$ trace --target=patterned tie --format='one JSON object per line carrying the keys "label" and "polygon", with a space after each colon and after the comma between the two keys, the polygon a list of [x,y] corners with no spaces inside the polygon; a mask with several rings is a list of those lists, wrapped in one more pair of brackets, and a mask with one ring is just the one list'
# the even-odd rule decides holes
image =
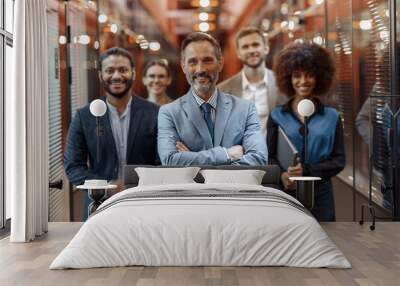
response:
{"label": "patterned tie", "polygon": [[214,140],[214,128],[212,120],[211,113],[212,106],[208,103],[203,103],[201,106],[206,124],[212,139],[213,142]]}

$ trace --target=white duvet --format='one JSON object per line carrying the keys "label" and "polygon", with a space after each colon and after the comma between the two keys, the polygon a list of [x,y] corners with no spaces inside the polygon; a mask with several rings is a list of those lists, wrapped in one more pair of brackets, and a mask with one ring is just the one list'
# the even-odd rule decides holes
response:
{"label": "white duvet", "polygon": [[[187,184],[130,188],[115,195],[102,204],[96,214],[89,218],[72,240],[51,264],[49,269],[105,267],[136,265],[157,266],[278,266],[351,268],[350,264],[312,216],[289,202],[301,204],[294,199],[278,190],[261,186],[230,184]],[[211,196],[193,197],[189,196],[160,198],[145,198],[122,200],[132,195],[143,194],[156,191],[165,192],[170,190],[177,190],[203,193],[224,192],[250,193],[249,198],[230,196],[225,197]],[[272,199],[252,197],[250,191],[266,191]]]}

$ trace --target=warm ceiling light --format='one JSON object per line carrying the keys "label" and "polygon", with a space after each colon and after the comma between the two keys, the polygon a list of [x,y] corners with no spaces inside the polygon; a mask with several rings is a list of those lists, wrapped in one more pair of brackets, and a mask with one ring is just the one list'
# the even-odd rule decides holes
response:
{"label": "warm ceiling light", "polygon": [[143,35],[139,34],[138,36],[137,34],[136,41],[137,45],[138,44],[146,39],[145,38]]}
{"label": "warm ceiling light", "polygon": [[304,43],[304,39],[300,38],[293,41],[296,43],[297,43],[301,44]]}
{"label": "warm ceiling light", "polygon": [[283,15],[287,15],[289,11],[289,5],[286,3],[282,3],[280,10],[281,14]]}
{"label": "warm ceiling light", "polygon": [[214,8],[219,6],[219,1],[217,0],[191,0],[190,3],[191,6],[194,7],[201,7],[205,8],[212,7]]}
{"label": "warm ceiling light", "polygon": [[90,37],[87,35],[80,35],[78,41],[80,44],[84,45],[88,45],[90,42]]}
{"label": "warm ceiling light", "polygon": [[204,8],[211,6],[210,5],[210,1],[208,0],[200,0],[199,3],[199,5]]}
{"label": "warm ceiling light", "polygon": [[155,51],[159,51],[161,47],[160,43],[155,41],[156,42],[150,42],[149,45],[150,50]]}
{"label": "warm ceiling light", "polygon": [[194,14],[196,18],[195,21],[199,20],[202,21],[212,21],[216,20],[216,14],[212,13],[204,12],[199,12],[201,13]]}
{"label": "warm ceiling light", "polygon": [[389,35],[388,31],[380,31],[379,34],[379,38],[380,36],[381,40],[386,41],[384,40],[389,40]]}
{"label": "warm ceiling light", "polygon": [[206,32],[214,31],[216,28],[216,27],[215,23],[211,22],[200,22],[202,23],[194,24],[193,26],[193,30],[197,31]]}
{"label": "warm ceiling light", "polygon": [[198,17],[199,19],[199,20],[203,21],[207,21],[209,18],[209,14],[205,12],[201,12]]}
{"label": "warm ceiling light", "polygon": [[96,2],[94,1],[90,1],[90,0],[87,2],[88,6],[92,7],[94,10],[96,7]]}
{"label": "warm ceiling light", "polygon": [[145,50],[149,48],[149,43],[146,41],[142,41],[139,46],[140,46],[141,49]]}
{"label": "warm ceiling light", "polygon": [[371,20],[361,20],[359,23],[360,29],[365,30],[370,30],[372,28],[372,24]]}
{"label": "warm ceiling light", "polygon": [[322,36],[318,35],[317,35],[313,38],[313,42],[318,45],[322,45],[323,44],[323,40]]}
{"label": "warm ceiling light", "polygon": [[290,30],[294,30],[296,25],[295,21],[293,20],[289,20],[288,25],[288,29]]}
{"label": "warm ceiling light", "polygon": [[65,45],[67,43],[67,39],[66,36],[62,35],[60,36],[59,37],[59,44],[61,45]]}
{"label": "warm ceiling light", "polygon": [[199,25],[199,29],[201,32],[205,32],[209,31],[210,27],[210,25],[206,22],[201,22]]}
{"label": "warm ceiling light", "polygon": [[103,23],[107,22],[108,18],[107,15],[102,13],[103,14],[99,14],[98,19],[99,23]]}
{"label": "warm ceiling light", "polygon": [[115,34],[116,32],[117,34],[118,29],[118,25],[114,23],[115,24],[111,24],[110,27],[110,31]]}

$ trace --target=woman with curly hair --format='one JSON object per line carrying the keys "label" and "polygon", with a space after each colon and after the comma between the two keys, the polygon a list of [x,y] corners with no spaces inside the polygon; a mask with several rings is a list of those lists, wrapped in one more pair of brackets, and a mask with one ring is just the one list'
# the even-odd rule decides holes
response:
{"label": "woman with curly hair", "polygon": [[[328,51],[316,44],[301,43],[294,43],[283,49],[277,56],[274,63],[274,71],[279,90],[290,98],[286,104],[273,109],[267,123],[267,141],[270,164],[279,164],[276,156],[278,131],[278,126],[282,128],[299,152],[299,160],[296,166],[291,166],[286,170],[282,168],[281,180],[286,190],[293,190],[296,183],[288,179],[293,176],[314,176],[321,177],[322,181],[317,181],[315,187],[314,207],[311,211],[318,221],[335,221],[335,210],[331,179],[345,167],[345,156],[342,121],[337,110],[324,104],[322,99],[327,95],[333,81],[335,70],[333,59]],[[304,124],[304,118],[297,112],[297,104],[304,99],[311,99],[316,107],[314,113],[308,120],[308,132],[307,157],[304,161]]]}

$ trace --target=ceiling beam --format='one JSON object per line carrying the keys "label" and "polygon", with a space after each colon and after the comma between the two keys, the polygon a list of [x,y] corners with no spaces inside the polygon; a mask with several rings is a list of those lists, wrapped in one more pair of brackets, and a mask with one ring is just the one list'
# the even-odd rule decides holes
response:
{"label": "ceiling beam", "polygon": [[246,7],[238,18],[236,22],[230,32],[230,34],[236,34],[237,31],[242,27],[248,24],[249,20],[256,12],[261,10],[262,5],[267,5],[264,0],[251,0],[253,1],[249,1]]}
{"label": "ceiling beam", "polygon": [[169,19],[165,16],[168,11],[166,10],[177,6],[177,0],[172,0],[167,1],[167,6],[163,10],[164,5],[162,0],[140,0],[140,3],[148,12],[154,19],[158,24],[162,31],[165,37],[174,47],[178,47],[178,42],[177,38],[173,34],[174,29],[172,29]]}

